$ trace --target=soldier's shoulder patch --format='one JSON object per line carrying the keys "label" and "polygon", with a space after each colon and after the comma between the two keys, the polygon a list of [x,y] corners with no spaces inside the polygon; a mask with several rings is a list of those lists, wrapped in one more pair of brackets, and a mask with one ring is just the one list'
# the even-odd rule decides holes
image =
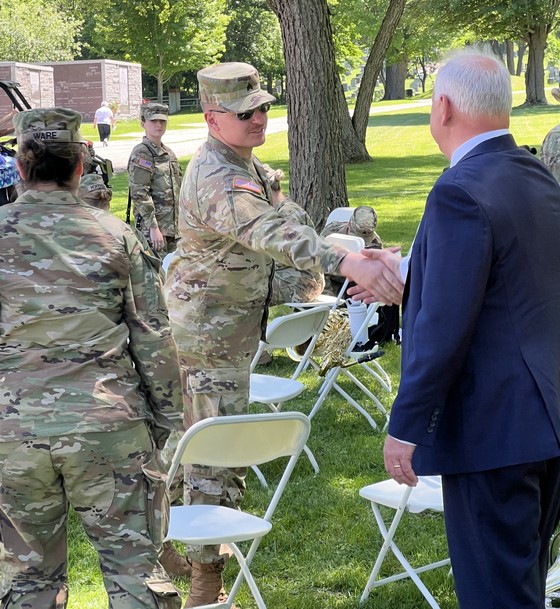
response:
{"label": "soldier's shoulder patch", "polygon": [[153,166],[153,162],[143,158],[138,158],[136,159],[135,160],[135,164],[140,167],[150,170],[151,170]]}
{"label": "soldier's shoulder patch", "polygon": [[263,194],[263,188],[254,182],[242,178],[234,177],[232,183],[232,188],[235,190],[242,190],[249,191],[256,194],[261,195]]}

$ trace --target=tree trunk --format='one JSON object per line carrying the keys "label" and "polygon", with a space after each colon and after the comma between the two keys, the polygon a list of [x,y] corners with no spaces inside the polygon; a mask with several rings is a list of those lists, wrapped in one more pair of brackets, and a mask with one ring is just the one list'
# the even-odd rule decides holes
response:
{"label": "tree trunk", "polygon": [[547,38],[550,26],[544,25],[534,25],[532,31],[527,33],[526,40],[528,44],[528,53],[527,66],[525,75],[526,93],[526,99],[524,105],[533,105],[546,104],[544,77],[544,58]]}
{"label": "tree trunk", "polygon": [[527,46],[525,42],[519,42],[518,45],[517,63],[516,72],[515,72],[517,76],[521,76],[523,69],[523,61],[525,53],[525,51]]}
{"label": "tree trunk", "polygon": [[[365,147],[365,142],[370,110],[376,81],[382,68],[383,62],[395,31],[399,23],[405,8],[406,0],[391,0],[365,65],[362,80],[358,91],[355,108],[352,118],[352,123],[358,141]],[[346,157],[347,162],[354,162],[364,160],[359,158]]]}
{"label": "tree trunk", "polygon": [[398,63],[387,65],[386,72],[386,82],[384,100],[391,100],[404,99],[405,95],[405,85],[408,61],[403,60]]}
{"label": "tree trunk", "polygon": [[159,58],[159,68],[157,74],[157,98],[159,103],[163,103],[163,63],[161,55]]}
{"label": "tree trunk", "polygon": [[512,40],[507,40],[505,44],[506,44],[506,63],[508,70],[511,75],[515,74],[514,50],[514,44]]}
{"label": "tree trunk", "polygon": [[337,207],[348,205],[341,139],[341,129],[339,108],[341,91],[341,86],[336,67],[332,33],[326,0],[269,0],[269,4],[279,19],[283,42],[286,70],[286,85],[288,120],[288,138],[290,157],[290,194],[310,215],[318,229],[322,227],[330,211]]}
{"label": "tree trunk", "polygon": [[490,43],[491,48],[494,54],[499,57],[503,60],[503,48],[501,43],[496,40],[491,40]]}
{"label": "tree trunk", "polygon": [[419,62],[422,69],[422,75],[420,79],[421,80],[422,88],[422,93],[426,93],[426,82],[428,75],[428,73],[426,67],[426,61],[424,53],[420,58]]}

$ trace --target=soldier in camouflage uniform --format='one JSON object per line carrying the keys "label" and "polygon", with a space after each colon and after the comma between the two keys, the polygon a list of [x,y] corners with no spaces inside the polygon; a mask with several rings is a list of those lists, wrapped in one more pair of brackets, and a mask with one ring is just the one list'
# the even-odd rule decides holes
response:
{"label": "soldier in camouflage uniform", "polygon": [[181,181],[181,169],[174,152],[161,141],[167,127],[168,107],[158,103],[151,103],[141,106],[141,124],[145,131],[145,137],[132,151],[128,162],[129,184],[129,195],[131,199],[136,225],[146,238],[156,253],[163,256],[175,249],[178,235],[177,230],[177,210]]}
{"label": "soldier in camouflage uniform", "polygon": [[[101,175],[93,173],[82,176],[79,187],[78,196],[87,204],[108,211],[112,197],[112,191],[105,183]],[[165,542],[159,557],[159,561],[169,575],[178,576],[190,576],[191,570],[190,563],[180,554],[176,550],[171,542]],[[182,429],[171,432],[170,438],[160,456],[165,470],[169,468],[175,450],[182,433]],[[149,245],[143,234],[133,226],[130,226],[142,244],[146,252],[153,255]],[[178,478],[176,485],[172,487],[171,500],[176,495],[182,495],[182,479]],[[163,278],[164,274],[161,272]]]}
{"label": "soldier in camouflage uniform", "polygon": [[[324,273],[311,270],[301,270],[292,266],[280,265],[275,266],[271,290],[270,307],[290,302],[299,303],[314,301],[323,291],[325,286]],[[297,223],[314,227],[312,220],[304,209],[291,199],[285,198],[275,208],[280,215]],[[272,169],[268,164],[263,164],[270,187],[273,191],[279,191],[281,187],[280,183],[284,176],[283,171]]]}
{"label": "soldier in camouflage uniform", "polygon": [[14,202],[0,209],[0,432],[0,531],[5,550],[4,560],[19,569],[1,606],[7,609],[52,608],[67,579],[67,506],[72,504],[98,554],[111,609],[180,608],[180,598],[165,573],[153,578],[168,516],[164,471],[157,456],[172,428],[182,428],[182,391],[175,344],[172,338],[158,272],[159,262],[147,255],[131,228],[111,214],[83,203],[76,195],[82,168],[83,148],[79,127],[82,116],[70,109],[56,108],[22,111],[14,119],[18,145],[18,160],[27,191]]}
{"label": "soldier in camouflage uniform", "polygon": [[[200,97],[209,131],[208,139],[195,154],[187,169],[180,196],[179,224],[180,240],[168,270],[165,288],[172,328],[178,347],[186,398],[185,422],[187,426],[205,417],[247,413],[250,362],[265,327],[275,262],[300,269],[364,277],[376,268],[398,293],[403,288],[397,265],[380,263],[329,245],[312,228],[282,216],[276,209],[286,199],[280,191],[270,189],[266,170],[252,153],[253,148],[264,143],[268,108],[274,97],[261,90],[257,70],[245,63],[224,63],[201,70],[198,74]],[[245,471],[216,468],[192,467],[185,474],[185,503],[209,503],[237,507],[243,494]],[[224,559],[217,546],[189,547],[192,564],[192,584],[185,608],[220,600]]]}
{"label": "soldier in camouflage uniform", "polygon": [[541,159],[554,176],[559,183],[560,181],[560,125],[557,125],[547,133],[543,142],[541,150]]}

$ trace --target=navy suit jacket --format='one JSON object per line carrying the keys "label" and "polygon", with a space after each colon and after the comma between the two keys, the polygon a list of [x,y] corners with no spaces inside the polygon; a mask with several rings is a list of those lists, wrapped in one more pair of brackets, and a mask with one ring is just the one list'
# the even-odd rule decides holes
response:
{"label": "navy suit jacket", "polygon": [[402,371],[400,388],[391,413],[389,433],[396,438],[418,444],[412,462],[417,474],[453,474],[485,470],[560,457],[560,187],[541,161],[516,145],[512,136],[508,135],[485,141],[468,153],[457,165],[443,173],[431,190],[413,247],[403,305]]}

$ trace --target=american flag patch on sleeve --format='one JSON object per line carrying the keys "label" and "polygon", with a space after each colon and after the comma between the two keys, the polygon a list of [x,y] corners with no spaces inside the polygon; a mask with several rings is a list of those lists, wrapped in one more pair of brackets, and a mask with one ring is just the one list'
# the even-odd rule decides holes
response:
{"label": "american flag patch on sleeve", "polygon": [[140,159],[137,159],[136,164],[141,167],[151,170],[154,164],[150,161],[142,158],[138,158]]}
{"label": "american flag patch on sleeve", "polygon": [[251,181],[239,178],[234,178],[232,184],[233,189],[238,189],[245,190],[261,195],[263,191],[261,187],[257,184]]}

